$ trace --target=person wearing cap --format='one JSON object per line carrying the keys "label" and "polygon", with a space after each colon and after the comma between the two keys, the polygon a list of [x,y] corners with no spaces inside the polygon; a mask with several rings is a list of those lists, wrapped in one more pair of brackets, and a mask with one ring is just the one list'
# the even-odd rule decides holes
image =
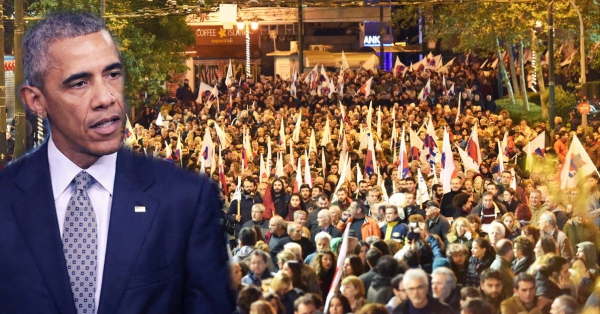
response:
{"label": "person wearing cap", "polygon": [[365,215],[363,202],[352,201],[347,211],[342,214],[342,218],[338,224],[337,228],[343,232],[347,226],[356,232],[358,239],[365,241],[370,236],[376,236],[381,238],[381,231],[377,222],[377,221],[370,217]]}
{"label": "person wearing cap", "polygon": [[427,217],[426,222],[428,230],[430,234],[437,234],[440,238],[444,239],[450,230],[450,225],[446,217],[443,216],[440,212],[440,207],[438,203],[434,201],[430,201],[426,203],[426,213]]}

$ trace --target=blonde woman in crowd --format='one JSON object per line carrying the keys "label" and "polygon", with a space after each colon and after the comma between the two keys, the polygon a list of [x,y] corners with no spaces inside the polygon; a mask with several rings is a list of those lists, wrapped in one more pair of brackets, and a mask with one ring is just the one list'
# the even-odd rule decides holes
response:
{"label": "blonde woman in crowd", "polygon": [[362,281],[358,277],[354,276],[348,276],[342,280],[340,291],[348,300],[351,306],[353,312],[359,311],[366,303],[366,294],[364,286]]}

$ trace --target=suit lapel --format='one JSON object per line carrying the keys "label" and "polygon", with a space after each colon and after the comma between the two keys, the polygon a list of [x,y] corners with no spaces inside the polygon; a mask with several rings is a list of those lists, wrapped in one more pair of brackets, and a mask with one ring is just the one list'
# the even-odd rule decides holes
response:
{"label": "suit lapel", "polygon": [[[148,160],[143,158],[133,158],[132,153],[122,150],[118,153],[114,188],[110,219],[101,295],[98,310],[102,314],[115,312],[127,284],[140,250],[157,211],[160,202],[143,193],[156,181],[151,172],[152,166]],[[135,212],[135,206],[145,206],[145,212]]]}
{"label": "suit lapel", "polygon": [[53,299],[60,312],[65,314],[76,313],[62,246],[61,231],[59,230],[51,183],[47,151],[47,144],[44,144],[38,151],[27,156],[19,174],[16,178],[16,183],[23,191],[22,203],[15,203],[11,204],[13,212],[23,236]]}

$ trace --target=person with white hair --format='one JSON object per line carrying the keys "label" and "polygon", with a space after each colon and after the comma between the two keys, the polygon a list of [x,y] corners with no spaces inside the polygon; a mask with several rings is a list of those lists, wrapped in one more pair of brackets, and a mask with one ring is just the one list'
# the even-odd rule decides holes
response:
{"label": "person with white hair", "polygon": [[550,314],[574,314],[578,313],[578,305],[576,301],[573,297],[566,295],[562,295],[555,299],[551,305]]}
{"label": "person with white hair", "polygon": [[317,224],[311,231],[315,238],[317,233],[324,232],[330,234],[332,238],[340,237],[342,236],[342,232],[334,226],[332,224],[331,216],[331,212],[327,209],[321,209],[317,216]]}
{"label": "person with white hair", "polygon": [[488,230],[488,235],[490,242],[492,245],[496,245],[500,240],[505,238],[506,228],[502,223],[497,221],[494,221],[489,225]]}
{"label": "person with white hair", "polygon": [[428,294],[429,286],[429,279],[427,273],[421,269],[409,269],[404,275],[402,283],[409,299],[406,300],[394,309],[393,314],[410,314],[425,313],[448,314],[456,312],[451,307],[446,304],[439,301]]}
{"label": "person with white hair", "polygon": [[446,267],[439,267],[434,269],[431,275],[431,288],[434,298],[438,299],[439,301],[447,304],[457,311],[460,309],[460,300],[461,298],[460,291],[461,286],[457,288],[457,279],[453,271]]}
{"label": "person with white hair", "polygon": [[315,235],[315,237],[314,242],[316,246],[316,251],[310,254],[304,259],[304,263],[308,265],[309,265],[313,262],[312,261],[318,252],[324,251],[327,250],[331,250],[331,242],[332,238],[331,235],[326,232],[320,232]]}
{"label": "person with white hair", "polygon": [[563,232],[558,229],[556,221],[556,216],[551,212],[544,212],[540,217],[538,223],[538,227],[543,235],[549,236],[553,237],[558,245],[561,256],[570,261],[573,256],[573,250],[571,246],[571,243],[567,237]]}

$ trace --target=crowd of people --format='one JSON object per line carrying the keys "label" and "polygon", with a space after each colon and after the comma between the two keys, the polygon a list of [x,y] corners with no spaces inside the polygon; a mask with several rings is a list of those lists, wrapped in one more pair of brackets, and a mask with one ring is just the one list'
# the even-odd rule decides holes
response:
{"label": "crowd of people", "polygon": [[[597,173],[580,179],[578,187],[561,189],[558,177],[571,138],[580,138],[596,167],[600,166],[600,134],[555,119],[556,128],[550,130],[544,122],[532,125],[526,121],[512,121],[510,111],[500,110],[494,101],[496,77],[487,77],[477,64],[455,63],[445,70],[385,71],[350,70],[317,75],[305,73],[293,81],[277,77],[238,78],[228,85],[224,79],[215,83],[219,91],[218,100],[202,92],[191,98],[189,85],[182,84],[175,103],[146,108],[133,124],[134,150],[168,160],[174,164],[211,177],[221,187],[225,225],[232,247],[231,273],[239,313],[503,313],[581,313],[582,309],[597,311],[600,304],[600,289],[596,284],[600,246],[600,190]],[[422,162],[419,149],[408,149],[408,171],[399,168],[401,133],[410,147],[409,128],[424,141],[428,132],[425,123],[431,123],[439,140],[447,129],[454,144],[465,149],[474,125],[478,125],[478,145],[482,159],[475,168],[465,165],[455,147],[453,156],[458,170],[446,192],[440,180],[442,162]],[[527,165],[524,147],[540,134],[546,134],[544,157],[534,157],[533,167]],[[205,132],[210,132],[216,161],[205,165]],[[371,137],[375,144],[374,156],[370,156],[365,139]],[[496,147],[506,137],[504,153]],[[365,83],[371,82],[370,93],[365,96]],[[341,153],[348,153],[348,162],[340,161]],[[422,175],[427,191],[418,183]],[[375,169],[367,170],[375,158]]]}

